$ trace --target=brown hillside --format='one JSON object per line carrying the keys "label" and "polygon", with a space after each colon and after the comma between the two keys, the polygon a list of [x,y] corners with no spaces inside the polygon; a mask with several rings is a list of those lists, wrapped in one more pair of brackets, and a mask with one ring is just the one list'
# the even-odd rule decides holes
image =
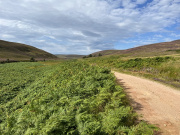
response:
{"label": "brown hillside", "polygon": [[176,41],[166,42],[158,43],[147,45],[137,47],[128,49],[126,50],[106,50],[98,52],[93,53],[92,55],[98,56],[99,54],[99,53],[103,55],[116,55],[133,56],[157,56],[162,55],[179,54],[180,52],[180,40],[174,40]]}
{"label": "brown hillside", "polygon": [[49,53],[40,49],[36,48],[32,46],[19,43],[10,42],[6,41],[0,40],[0,60],[6,59],[17,60],[24,60],[32,58],[32,57],[36,59],[54,59],[58,58],[56,56]]}

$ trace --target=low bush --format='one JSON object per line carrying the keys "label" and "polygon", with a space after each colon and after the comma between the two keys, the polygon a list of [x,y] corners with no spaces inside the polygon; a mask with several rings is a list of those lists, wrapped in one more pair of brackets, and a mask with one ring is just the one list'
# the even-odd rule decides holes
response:
{"label": "low bush", "polygon": [[133,109],[127,104],[126,97],[121,87],[115,84],[115,77],[111,74],[109,69],[90,65],[82,62],[69,62],[53,65],[46,65],[38,62],[36,63],[14,63],[10,65],[0,65],[1,70],[8,66],[8,76],[0,70],[1,77],[3,81],[0,86],[1,92],[0,97],[2,97],[0,107],[0,130],[1,134],[14,135],[19,135],[23,134],[28,135],[36,134],[49,135],[65,135],[69,134],[76,135],[93,135],[130,134],[136,135],[143,134],[152,134],[156,128],[142,122],[138,123],[136,122],[137,116],[133,111]]}

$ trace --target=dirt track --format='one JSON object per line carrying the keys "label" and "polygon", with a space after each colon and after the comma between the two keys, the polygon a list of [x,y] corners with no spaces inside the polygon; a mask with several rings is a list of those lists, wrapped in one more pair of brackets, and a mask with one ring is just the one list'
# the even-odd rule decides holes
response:
{"label": "dirt track", "polygon": [[119,83],[124,87],[126,92],[132,101],[132,105],[137,113],[143,116],[141,119],[142,119],[156,125],[161,129],[161,133],[159,134],[166,135],[180,135],[180,91],[174,89],[161,84],[156,82],[141,78],[129,75],[116,72],[114,72],[115,75]]}

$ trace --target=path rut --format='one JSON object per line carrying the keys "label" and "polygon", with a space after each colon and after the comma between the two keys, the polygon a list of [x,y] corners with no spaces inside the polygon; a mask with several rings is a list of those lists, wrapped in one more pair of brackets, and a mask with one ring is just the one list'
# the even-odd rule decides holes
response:
{"label": "path rut", "polygon": [[125,74],[116,72],[114,72],[115,75],[118,81],[125,89],[125,91],[131,100],[132,105],[136,112],[143,116],[139,119],[142,119],[149,122],[149,123],[157,125],[161,130],[161,135],[180,135],[180,91],[174,89],[154,81],[149,80]]}

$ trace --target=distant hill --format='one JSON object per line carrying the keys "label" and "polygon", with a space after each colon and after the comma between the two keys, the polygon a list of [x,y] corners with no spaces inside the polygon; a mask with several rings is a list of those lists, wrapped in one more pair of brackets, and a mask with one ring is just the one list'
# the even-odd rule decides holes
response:
{"label": "distant hill", "polygon": [[82,58],[86,55],[81,55],[69,54],[70,55],[62,54],[56,54],[57,57],[63,59],[77,59]]}
{"label": "distant hill", "polygon": [[166,42],[158,43],[147,45],[137,47],[128,49],[126,50],[106,50],[93,53],[92,52],[92,56],[99,56],[99,54],[104,55],[115,55],[132,56],[141,57],[146,56],[144,57],[151,56],[167,55],[176,54],[180,54],[180,40],[174,40],[176,41]]}
{"label": "distant hill", "polygon": [[0,61],[7,59],[14,60],[28,60],[33,57],[34,58],[38,60],[39,58],[39,60],[44,59],[55,59],[58,57],[54,55],[40,49],[36,48],[32,46],[19,43],[10,42],[6,41],[0,40]]}

